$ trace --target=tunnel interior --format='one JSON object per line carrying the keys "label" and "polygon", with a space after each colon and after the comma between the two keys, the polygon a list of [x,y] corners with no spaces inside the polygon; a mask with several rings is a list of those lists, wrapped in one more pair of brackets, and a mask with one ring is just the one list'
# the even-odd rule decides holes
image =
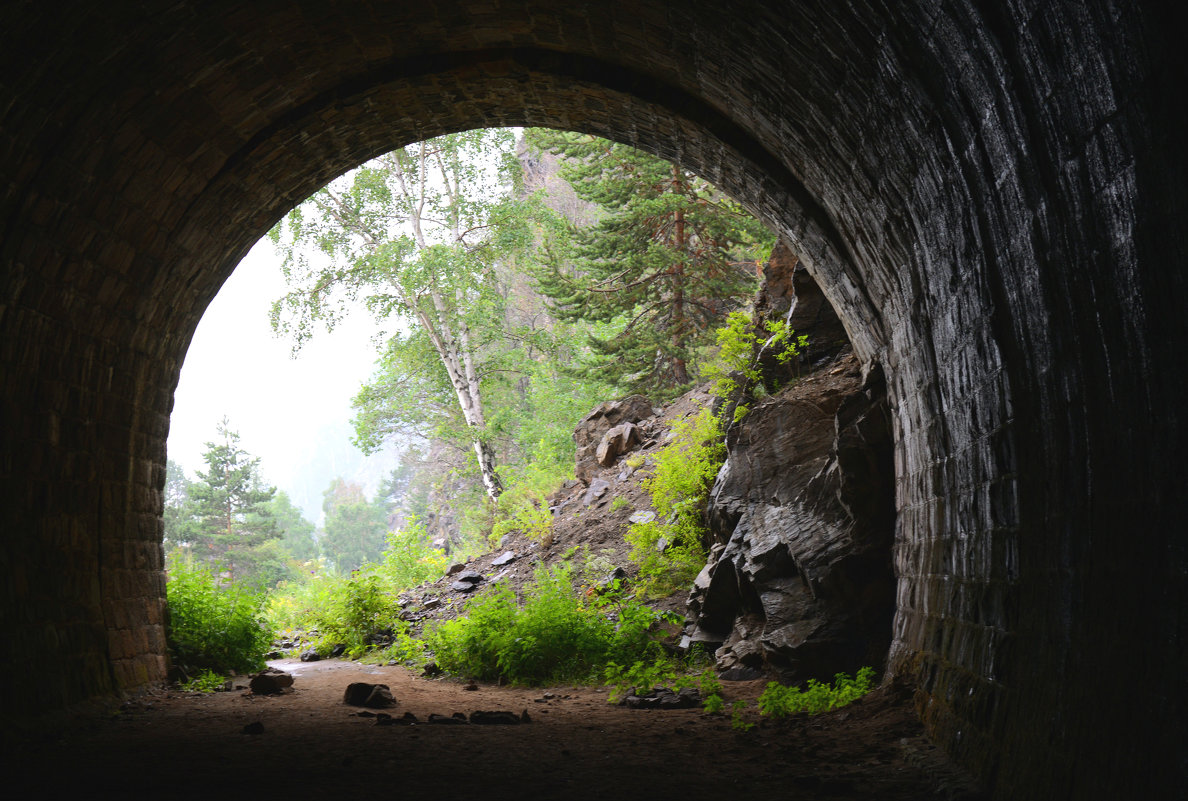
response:
{"label": "tunnel interior", "polygon": [[[1173,13],[1137,3],[955,3],[557,2],[443,0],[419,4],[184,1],[150,12],[135,4],[9,7],[0,36],[0,416],[0,567],[4,571],[5,715],[30,716],[135,690],[165,678],[161,498],[172,393],[197,320],[242,255],[288,209],[343,170],[402,144],[465,128],[531,125],[582,131],[626,142],[688,167],[747,204],[794,248],[840,316],[860,358],[885,370],[894,444],[896,606],[888,671],[916,682],[919,711],[932,737],[1001,798],[1111,797],[1184,779],[1184,617],[1188,561],[1181,531],[1184,372],[1175,369],[1185,340],[1185,194],[1183,50],[1171,40]],[[47,692],[35,699],[22,688],[34,678]]]}

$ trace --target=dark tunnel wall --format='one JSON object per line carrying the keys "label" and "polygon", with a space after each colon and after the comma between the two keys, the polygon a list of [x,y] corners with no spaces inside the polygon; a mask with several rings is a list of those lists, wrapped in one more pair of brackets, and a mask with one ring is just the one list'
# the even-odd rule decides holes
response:
{"label": "dark tunnel wall", "polygon": [[[792,241],[839,311],[863,359],[882,362],[889,377],[896,438],[898,599],[891,669],[918,681],[921,714],[935,739],[1004,798],[1121,797],[1183,779],[1185,554],[1182,445],[1185,254],[1184,64],[1171,22],[1143,4],[1120,2],[653,2],[199,3],[183,0],[148,10],[136,4],[9,5],[0,32],[0,519],[6,715],[74,707],[163,679],[161,512],[168,416],[181,362],[199,316],[240,257],[285,210],[336,174],[397,145],[447,131],[490,125],[546,125],[612,136],[681,162],[745,201]],[[33,702],[31,681],[49,693]]]}

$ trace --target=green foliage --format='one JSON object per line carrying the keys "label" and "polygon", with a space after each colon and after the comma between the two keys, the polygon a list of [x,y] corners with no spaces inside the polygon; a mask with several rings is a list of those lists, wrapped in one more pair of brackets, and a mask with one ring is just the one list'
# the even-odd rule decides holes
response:
{"label": "green foliage", "polygon": [[500,284],[497,265],[532,246],[530,211],[514,195],[519,173],[513,132],[503,128],[454,133],[410,145],[376,158],[319,191],[275,226],[270,236],[285,258],[283,269],[291,291],[273,306],[273,327],[291,335],[299,348],[320,325],[332,329],[355,300],[363,300],[373,315],[394,329],[381,358],[378,372],[355,399],[357,443],[368,452],[398,433],[427,436],[474,450],[477,469],[492,500],[503,490],[495,473],[495,454],[486,418],[494,385],[509,381],[504,360],[515,355],[520,342],[508,341],[505,288]]}
{"label": "green foliage", "polygon": [[672,687],[677,684],[682,672],[680,664],[671,658],[663,657],[649,660],[637,660],[629,665],[621,665],[615,662],[608,663],[604,669],[603,675],[606,683],[610,688],[607,702],[615,704],[628,694],[645,694],[658,687]]}
{"label": "green foliage", "polygon": [[276,522],[277,529],[283,534],[278,544],[292,559],[302,562],[316,558],[318,554],[318,545],[314,538],[315,525],[303,517],[300,509],[293,504],[288,494],[283,491],[278,491],[268,505],[269,512]]}
{"label": "green foliage", "polygon": [[192,483],[186,475],[183,466],[171,460],[167,460],[166,481],[164,492],[163,520],[164,524],[164,545],[167,552],[173,552],[185,542],[185,525],[187,518],[186,504],[189,500],[189,489]]}
{"label": "green foliage", "polygon": [[573,369],[612,382],[622,391],[640,392],[655,397],[671,396],[690,381],[688,363],[717,321],[752,295],[757,285],[755,265],[771,247],[772,237],[753,216],[705,182],[675,165],[623,145],[581,134],[534,130],[527,133],[530,144],[563,157],[561,173],[581,200],[595,205],[599,212],[595,224],[546,238],[546,257],[536,274],[539,293],[549,298],[551,311],[558,319],[589,324],[588,352]]}
{"label": "green foliage", "polygon": [[482,680],[503,680],[520,684],[539,684],[588,679],[610,663],[659,654],[660,647],[651,632],[658,617],[651,609],[623,597],[589,599],[575,588],[569,565],[559,565],[550,570],[539,568],[525,592],[524,603],[518,603],[514,592],[506,586],[492,586],[466,604],[466,616],[438,624],[426,632],[426,642],[445,671]]}
{"label": "green foliage", "polygon": [[[252,457],[239,446],[239,434],[232,429],[226,417],[217,425],[218,440],[206,443],[204,458],[208,470],[197,474],[198,480],[185,485],[185,501],[180,508],[167,509],[165,516],[171,543],[179,550],[185,550],[212,566],[217,565],[229,571],[236,581],[247,580],[258,586],[268,586],[270,568],[262,575],[256,572],[262,565],[272,562],[273,554],[253,552],[269,541],[281,536],[269,507],[276,490],[264,485],[259,468],[259,459]],[[178,479],[173,477],[167,495],[177,495]]]}
{"label": "green foliage", "polygon": [[209,693],[218,691],[222,689],[226,686],[226,682],[225,677],[210,670],[203,670],[198,675],[191,679],[180,684],[180,689],[186,692],[192,692]]}
{"label": "green foliage", "polygon": [[765,327],[767,336],[761,339],[747,313],[736,310],[726,317],[726,324],[715,332],[717,351],[713,358],[700,363],[701,378],[713,381],[712,394],[728,403],[732,419],[726,423],[738,422],[748,411],[742,400],[755,388],[763,386],[763,377],[760,367],[761,353],[772,353],[781,365],[790,362],[807,344],[807,336],[797,336],[785,321],[767,321]]}
{"label": "green foliage", "polygon": [[747,706],[746,702],[740,699],[735,701],[731,707],[731,726],[733,730],[745,732],[751,730],[756,724],[745,719],[744,712]]}
{"label": "green foliage", "polygon": [[706,554],[703,542],[705,531],[702,515],[713,480],[725,457],[725,448],[718,422],[708,410],[704,409],[696,415],[674,424],[672,442],[655,454],[652,474],[642,482],[650,494],[658,516],[655,522],[631,524],[626,537],[631,548],[630,557],[639,567],[641,592],[661,597],[689,585],[705,564]]}
{"label": "green foliage", "polygon": [[398,617],[401,610],[396,595],[373,574],[364,574],[351,577],[342,582],[331,596],[329,605],[317,621],[317,629],[322,634],[321,651],[337,645],[345,645],[347,657],[356,658],[366,652],[379,634],[387,634],[405,625]]}
{"label": "green foliage", "polygon": [[233,584],[224,585],[209,567],[183,556],[173,558],[168,565],[167,601],[170,614],[169,641],[175,664],[188,668],[207,669],[224,674],[234,671],[246,672],[262,668],[271,642],[271,632],[263,625],[262,610],[265,599],[263,595],[247,591]]}
{"label": "green foliage", "polygon": [[269,597],[268,618],[274,630],[302,629],[319,633],[315,648],[326,654],[336,645],[344,645],[348,655],[357,658],[367,655],[379,644],[391,639],[392,643],[375,651],[387,658],[411,659],[422,650],[420,644],[409,636],[407,625],[400,619],[399,592],[440,576],[444,571],[447,561],[441,552],[427,545],[424,527],[414,522],[401,530],[387,534],[385,549],[379,562],[366,564],[351,575],[322,571],[282,585]]}
{"label": "green foliage", "polygon": [[762,714],[774,717],[782,717],[800,712],[815,714],[844,706],[868,693],[873,688],[874,668],[863,667],[852,677],[844,673],[836,674],[833,684],[826,684],[810,678],[804,689],[783,686],[775,682],[770,682],[759,699],[759,707]]}
{"label": "green foliage", "polygon": [[374,569],[393,590],[400,591],[440,577],[448,565],[448,561],[443,552],[428,545],[428,535],[423,525],[413,519],[402,530],[387,533],[382,562]]}
{"label": "green foliage", "polygon": [[612,512],[621,510],[629,505],[629,501],[623,496],[616,496],[611,503],[610,508]]}
{"label": "green foliage", "polygon": [[720,694],[711,694],[713,695],[703,696],[702,707],[705,713],[711,715],[719,715],[723,714],[725,707],[725,703]]}
{"label": "green foliage", "polygon": [[497,502],[496,510],[499,517],[492,527],[490,538],[494,543],[511,531],[520,531],[533,540],[548,546],[552,540],[553,517],[548,505],[547,497],[567,479],[573,476],[572,454],[569,463],[562,465],[547,461],[531,461],[526,464],[504,469],[506,489]]}
{"label": "green foliage", "polygon": [[387,515],[382,505],[367,500],[360,485],[346,482],[336,477],[324,494],[325,532],[322,544],[325,553],[335,564],[339,571],[344,572],[357,569],[366,563],[378,560],[383,549],[387,530]]}

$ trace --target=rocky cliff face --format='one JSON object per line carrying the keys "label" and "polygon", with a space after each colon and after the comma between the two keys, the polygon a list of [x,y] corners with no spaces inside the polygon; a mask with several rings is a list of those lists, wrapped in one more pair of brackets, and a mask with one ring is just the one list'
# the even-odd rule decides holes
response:
{"label": "rocky cliff face", "polygon": [[810,335],[810,347],[800,359],[819,367],[778,394],[760,401],[728,435],[728,457],[715,482],[707,515],[710,531],[710,559],[693,588],[688,605],[686,644],[700,643],[714,649],[719,667],[733,677],[756,675],[764,668],[778,669],[791,679],[828,678],[840,670],[852,671],[865,664],[881,665],[888,649],[895,587],[890,558],[895,516],[891,431],[883,372],[876,366],[864,372],[848,350],[840,324],[809,277],[795,269],[795,259],[778,260],[776,253],[756,308],[756,318],[787,316],[796,332]]}

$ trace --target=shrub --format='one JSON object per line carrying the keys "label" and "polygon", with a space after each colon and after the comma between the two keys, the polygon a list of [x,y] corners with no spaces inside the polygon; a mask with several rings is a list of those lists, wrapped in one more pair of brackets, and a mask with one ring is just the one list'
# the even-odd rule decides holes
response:
{"label": "shrub", "polygon": [[874,668],[864,667],[859,670],[854,678],[844,673],[836,674],[833,684],[826,684],[813,679],[808,681],[804,690],[794,687],[787,687],[774,682],[769,683],[758,701],[760,713],[774,717],[781,717],[800,712],[816,714],[846,705],[866,694],[873,688]]}
{"label": "shrub", "polygon": [[317,572],[298,581],[282,583],[269,599],[268,616],[274,630],[301,629],[319,632],[314,647],[325,656],[337,645],[345,646],[348,657],[358,658],[390,638],[395,642],[385,647],[385,653],[401,653],[403,660],[418,649],[407,635],[407,625],[400,619],[399,592],[439,576],[444,572],[446,560],[442,552],[426,545],[423,526],[414,522],[400,531],[388,533],[382,562],[365,565],[350,575]]}
{"label": "shrub", "polygon": [[271,640],[271,631],[265,627],[262,617],[265,596],[244,590],[233,584],[224,585],[210,569],[183,557],[172,559],[168,567],[167,601],[170,612],[169,641],[175,664],[185,670],[204,669],[225,675],[230,672],[248,672],[262,668]]}
{"label": "shrub", "polygon": [[222,689],[226,683],[224,677],[210,670],[203,670],[198,675],[191,679],[181,683],[180,688],[186,692],[190,692],[211,693]]}
{"label": "shrub", "polygon": [[588,679],[612,661],[641,658],[648,654],[656,655],[661,649],[650,632],[659,615],[637,602],[620,597],[600,598],[576,591],[569,566],[562,564],[549,569],[538,568],[521,605],[510,587],[492,586],[467,604],[465,616],[439,624],[426,632],[426,642],[444,671],[481,680],[503,680],[519,684],[539,684]]}
{"label": "shrub", "polygon": [[674,424],[672,442],[655,455],[653,473],[643,481],[659,517],[656,521],[630,525],[626,539],[631,548],[630,557],[639,567],[641,592],[654,596],[662,596],[689,585],[705,563],[703,512],[713,480],[726,455],[720,425],[707,408],[696,415]]}
{"label": "shrub", "polygon": [[546,461],[529,463],[516,467],[508,467],[502,470],[506,485],[496,504],[496,520],[492,527],[490,537],[491,542],[496,543],[506,534],[512,531],[521,531],[529,538],[546,546],[551,545],[553,518],[546,498],[565,481],[573,476],[573,464],[571,455],[565,466]]}
{"label": "shrub", "polygon": [[795,334],[786,321],[770,320],[765,323],[767,337],[761,342],[747,312],[735,311],[727,316],[726,325],[716,331],[717,354],[699,366],[702,378],[714,382],[710,393],[723,400],[736,402],[731,422],[736,422],[746,415],[747,407],[741,403],[742,398],[756,388],[762,386],[763,378],[760,368],[759,354],[766,350],[772,353],[780,364],[788,363],[807,346],[807,336]]}
{"label": "shrub", "polygon": [[386,536],[386,543],[382,561],[374,570],[387,585],[389,590],[398,592],[440,577],[445,571],[448,561],[443,552],[426,544],[428,535],[420,521],[413,520],[401,530],[389,532]]}

